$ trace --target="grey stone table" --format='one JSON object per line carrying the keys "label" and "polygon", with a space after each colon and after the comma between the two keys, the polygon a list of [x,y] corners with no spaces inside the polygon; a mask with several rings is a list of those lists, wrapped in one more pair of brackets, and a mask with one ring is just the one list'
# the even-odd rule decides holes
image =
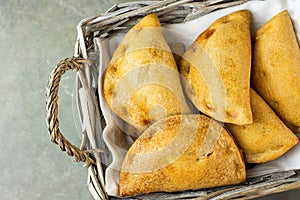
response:
{"label": "grey stone table", "polygon": [[[78,0],[28,0],[24,1],[14,0],[0,0],[0,11],[0,102],[0,200],[35,200],[39,199],[48,200],[93,200],[86,186],[87,170],[80,164],[76,163],[64,153],[60,152],[57,146],[50,143],[47,133],[45,118],[45,88],[50,73],[59,60],[72,56],[76,37],[76,31],[75,27],[81,19],[100,13],[106,10],[117,1],[113,0],[108,1],[102,0],[88,0],[84,1]],[[74,75],[71,71],[64,76],[60,92],[60,109],[61,129],[72,142],[79,146],[80,140],[73,122],[72,111],[72,100],[74,81]],[[260,199],[298,199],[299,191],[292,191],[276,195],[272,195]]]}

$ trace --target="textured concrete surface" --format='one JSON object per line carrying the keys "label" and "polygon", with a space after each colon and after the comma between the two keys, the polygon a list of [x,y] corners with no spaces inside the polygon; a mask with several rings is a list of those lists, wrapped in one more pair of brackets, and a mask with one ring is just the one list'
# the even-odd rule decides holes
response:
{"label": "textured concrete surface", "polygon": [[[61,59],[72,56],[76,34],[75,26],[82,19],[102,12],[106,10],[117,1],[93,0],[82,1],[78,0],[28,0],[24,1],[16,0],[1,0],[0,11],[0,87],[0,147],[1,151],[0,158],[0,200],[34,200],[39,199],[52,200],[91,200],[92,198],[86,186],[87,170],[80,164],[76,163],[59,150],[57,146],[51,143],[47,134],[45,118],[45,89],[50,72]],[[60,91],[60,116],[62,133],[76,145],[80,145],[80,139],[73,122],[72,109],[72,96],[74,81],[74,76],[73,72],[68,72],[63,79]],[[277,194],[278,199],[297,199],[300,191]],[[274,195],[261,199],[275,199]]]}
{"label": "textured concrete surface", "polygon": [[[24,1],[16,0],[1,0],[0,11],[0,86],[1,95],[0,100],[0,147],[1,151],[0,158],[0,200],[9,200],[62,199],[68,200],[92,199],[86,186],[87,170],[80,164],[76,163],[64,153],[61,152],[57,146],[51,143],[47,134],[45,115],[45,88],[51,71],[61,59],[72,56],[76,37],[76,31],[75,27],[81,19],[106,11],[114,3],[111,1],[89,0],[85,1],[75,0],[28,0]],[[72,96],[74,81],[74,73],[68,72],[63,79],[60,91],[60,115],[62,132],[76,145],[80,145],[80,139],[75,128],[72,113]]]}

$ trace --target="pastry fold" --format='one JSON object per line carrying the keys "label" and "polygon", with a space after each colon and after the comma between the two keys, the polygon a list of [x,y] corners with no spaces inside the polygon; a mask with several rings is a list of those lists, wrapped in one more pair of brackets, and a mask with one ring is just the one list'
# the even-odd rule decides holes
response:
{"label": "pastry fold", "polygon": [[260,163],[270,161],[275,159],[281,156],[298,143],[298,139],[296,135],[288,128],[285,125],[277,116],[269,106],[255,91],[251,89],[251,104],[253,116],[253,123],[248,125],[242,125],[226,124],[226,126],[232,134],[243,151],[245,157],[245,161],[249,163]]}
{"label": "pastry fold", "polygon": [[287,11],[284,10],[272,18],[257,31],[254,40],[252,78],[251,82],[252,86],[264,99],[272,108],[276,113],[286,124],[289,128],[296,132],[300,133],[300,111],[299,107],[300,103],[300,53],[299,46],[293,27],[291,20]]}
{"label": "pastry fold", "polygon": [[240,151],[231,135],[217,122],[203,115],[175,115],[157,122],[148,128],[133,144],[127,153],[122,165],[120,176],[120,196],[132,196],[146,193],[163,191],[168,192],[214,187],[240,183],[245,181],[246,177],[245,165]]}
{"label": "pastry fold", "polygon": [[126,35],[115,51],[112,57],[104,76],[103,86],[104,96],[109,106],[116,115],[137,129],[139,134],[147,128],[148,126],[156,121],[172,115],[192,113],[186,102],[181,85],[179,74],[173,55],[162,33],[159,20],[155,14],[150,14],[139,21]]}
{"label": "pastry fold", "polygon": [[183,57],[180,67],[180,71],[183,76],[183,85],[186,93],[189,98],[198,109],[205,114],[221,122],[233,123],[239,125],[252,123],[252,116],[250,104],[250,83],[251,61],[250,12],[246,10],[241,10],[225,16],[217,20],[207,28],[204,32],[200,34],[196,40],[186,52]]}

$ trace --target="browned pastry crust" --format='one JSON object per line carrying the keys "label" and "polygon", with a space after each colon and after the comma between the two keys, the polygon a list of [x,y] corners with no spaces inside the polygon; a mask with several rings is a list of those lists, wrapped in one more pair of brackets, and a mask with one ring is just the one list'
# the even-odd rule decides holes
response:
{"label": "browned pastry crust", "polygon": [[252,123],[252,117],[250,105],[250,82],[251,60],[250,16],[250,12],[246,10],[241,10],[225,16],[217,20],[204,31],[196,40],[184,55],[180,67],[180,71],[184,78],[183,84],[187,95],[198,109],[202,112],[219,121],[237,124],[248,124]]}
{"label": "browned pastry crust", "polygon": [[162,191],[169,192],[203,188],[208,188],[232,184],[237,184],[245,181],[246,177],[245,165],[240,151],[231,135],[217,122],[203,115],[178,115],[169,117],[154,124],[147,129],[134,143],[129,150],[123,162],[122,169],[120,175],[120,196],[131,196],[146,193]]}
{"label": "browned pastry crust", "polygon": [[299,107],[300,103],[300,52],[299,47],[292,23],[290,18],[288,12],[285,10],[275,16],[260,28],[256,33],[254,39],[252,79],[251,82],[252,86],[264,99],[273,109],[276,113],[286,124],[290,128],[294,131],[300,133],[300,111]]}
{"label": "browned pastry crust", "polygon": [[269,106],[255,91],[251,89],[251,104],[253,116],[253,123],[248,125],[242,125],[226,124],[226,126],[230,131],[236,140],[239,145],[243,150],[246,162],[251,163],[260,163],[270,161],[275,159],[281,156],[298,143],[298,138],[294,135],[292,131],[286,127],[284,123],[280,120],[274,112]]}
{"label": "browned pastry crust", "polygon": [[165,117],[178,114],[191,112],[185,100],[181,86],[178,70],[173,56],[163,36],[160,26],[159,20],[155,14],[150,14],[139,21],[126,35],[115,51],[109,64],[104,77],[103,86],[104,96],[111,109],[115,113],[122,119],[133,126],[141,132],[152,123]]}

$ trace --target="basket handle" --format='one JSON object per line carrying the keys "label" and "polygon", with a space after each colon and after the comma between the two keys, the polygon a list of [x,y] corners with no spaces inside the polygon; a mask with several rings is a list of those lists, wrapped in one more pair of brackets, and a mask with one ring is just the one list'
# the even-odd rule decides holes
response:
{"label": "basket handle", "polygon": [[78,72],[84,63],[88,63],[90,61],[83,59],[74,57],[72,58],[67,58],[61,61],[52,72],[49,79],[46,90],[46,110],[47,120],[48,132],[50,136],[51,141],[59,146],[62,151],[66,151],[69,156],[73,156],[77,162],[84,161],[88,167],[96,162],[90,157],[88,153],[80,149],[74,145],[65,138],[61,132],[59,127],[58,110],[58,94],[59,86],[62,76],[66,71],[70,70],[74,70]]}

